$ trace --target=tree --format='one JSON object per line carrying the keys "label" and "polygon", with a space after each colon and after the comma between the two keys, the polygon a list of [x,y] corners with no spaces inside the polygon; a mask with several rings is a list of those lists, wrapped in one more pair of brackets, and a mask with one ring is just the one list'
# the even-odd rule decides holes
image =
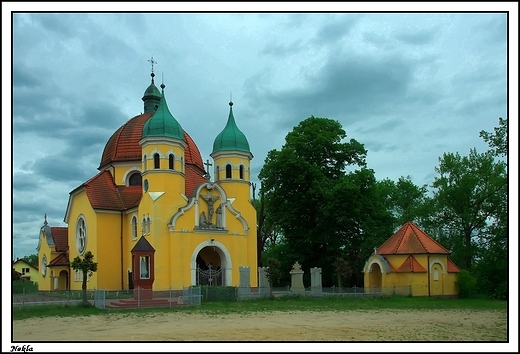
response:
{"label": "tree", "polygon": [[498,157],[504,157],[508,155],[508,129],[507,131],[508,120],[503,118],[499,117],[499,126],[494,128],[494,133],[487,132],[483,130],[479,133],[479,136],[482,137],[485,142],[490,146],[492,154]]}
{"label": "tree", "polygon": [[450,243],[457,248],[453,250],[459,264],[470,271],[475,260],[479,243],[487,243],[492,235],[493,223],[497,221],[503,204],[507,193],[507,175],[505,162],[495,161],[493,155],[489,152],[479,154],[475,149],[471,149],[468,156],[461,156],[457,153],[446,153],[439,159],[440,165],[434,169],[440,174],[434,180],[433,184],[436,209],[435,221],[443,230],[445,235],[450,238],[457,238]]}
{"label": "tree", "polygon": [[97,262],[93,262],[94,256],[91,251],[87,251],[84,256],[82,260],[80,256],[76,256],[73,260],[70,267],[74,270],[81,271],[83,279],[82,280],[83,305],[88,305],[87,296],[87,277],[90,277],[94,274],[92,273],[97,271]]}
{"label": "tree", "polygon": [[352,269],[348,263],[342,258],[338,257],[333,264],[333,265],[336,269],[337,278],[338,282],[338,286],[341,290],[342,286],[342,278],[351,276],[352,274]]}
{"label": "tree", "polygon": [[32,266],[36,266],[39,264],[38,261],[38,255],[36,254],[30,254],[32,255],[27,255],[21,258],[29,264],[34,265]]}
{"label": "tree", "polygon": [[388,178],[378,182],[379,187],[382,199],[395,220],[394,225],[394,230],[409,221],[419,224],[427,217],[429,212],[427,190],[427,185],[419,186],[415,185],[409,176],[405,177],[401,176],[396,183]]}
{"label": "tree", "polygon": [[[384,219],[386,211],[382,211],[376,197],[375,180],[373,171],[365,168],[366,150],[362,144],[353,139],[346,141],[346,134],[339,122],[326,118],[317,118],[312,116],[299,123],[286,137],[285,143],[280,150],[269,151],[259,176],[262,183],[262,191],[267,214],[283,236],[283,248],[282,269],[298,261],[304,269],[319,267],[323,269],[323,283],[330,286],[333,282],[333,261],[340,256],[351,262],[353,269],[358,269],[364,255],[368,256],[367,245],[372,245],[381,234],[381,225],[391,224],[391,219]],[[351,171],[347,170],[356,167],[362,169]],[[383,223],[378,225],[374,220]]]}
{"label": "tree", "polygon": [[268,267],[266,269],[266,276],[269,282],[270,288],[270,294],[272,297],[272,289],[276,282],[280,280],[282,276],[280,262],[274,258],[269,258],[267,262],[268,263]]}
{"label": "tree", "polygon": [[260,199],[253,202],[257,213],[257,257],[258,267],[262,267],[264,251],[270,246],[275,244],[279,239],[280,234],[278,228],[275,223],[267,212],[265,205],[265,199],[263,195],[263,190],[261,187],[260,192]]}

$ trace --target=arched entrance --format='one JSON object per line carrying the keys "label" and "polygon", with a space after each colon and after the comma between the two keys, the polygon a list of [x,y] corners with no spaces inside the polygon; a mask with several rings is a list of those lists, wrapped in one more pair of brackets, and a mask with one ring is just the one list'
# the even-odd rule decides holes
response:
{"label": "arched entrance", "polygon": [[374,291],[381,291],[382,283],[382,274],[380,266],[377,262],[375,262],[370,265],[369,278],[369,285],[370,289],[374,289]]}
{"label": "arched entrance", "polygon": [[67,271],[65,270],[61,270],[59,274],[58,287],[59,290],[68,290],[69,288],[69,275]]}
{"label": "arched entrance", "polygon": [[221,243],[212,239],[212,240],[204,242],[198,245],[192,254],[191,265],[191,280],[192,285],[231,286],[231,264],[230,255],[225,246]]}

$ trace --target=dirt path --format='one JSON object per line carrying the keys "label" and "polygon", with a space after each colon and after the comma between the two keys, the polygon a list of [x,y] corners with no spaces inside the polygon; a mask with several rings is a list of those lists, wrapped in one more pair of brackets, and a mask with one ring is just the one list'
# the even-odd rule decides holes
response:
{"label": "dirt path", "polygon": [[13,321],[13,340],[20,341],[188,341],[328,341],[507,341],[507,311],[438,310],[406,311],[379,310],[379,311],[281,312],[253,313],[242,315],[210,315],[175,313],[163,313],[142,315],[114,313],[87,317],[77,317],[34,319]]}

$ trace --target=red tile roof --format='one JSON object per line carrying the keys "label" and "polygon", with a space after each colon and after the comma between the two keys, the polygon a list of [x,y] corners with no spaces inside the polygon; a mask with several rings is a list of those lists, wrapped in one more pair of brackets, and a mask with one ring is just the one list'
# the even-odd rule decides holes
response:
{"label": "red tile roof", "polygon": [[65,252],[67,251],[69,247],[68,242],[68,227],[51,227],[51,231],[52,237],[54,241],[55,246],[55,250],[58,252]]}
{"label": "red tile roof", "polygon": [[447,271],[449,273],[456,273],[460,272],[460,269],[454,264],[452,260],[448,258]]}
{"label": "red tile roof", "polygon": [[198,186],[206,181],[206,178],[200,173],[205,173],[195,166],[187,164],[185,167],[185,177],[186,175],[185,184],[185,195],[189,198],[193,196],[195,190]]}
{"label": "red tile roof", "polygon": [[67,253],[62,253],[55,257],[49,264],[49,266],[57,266],[68,265],[70,264]]}
{"label": "red tile roof", "polygon": [[395,272],[399,273],[406,272],[427,272],[427,271],[424,267],[420,265],[416,259],[415,259],[411,254]]}
{"label": "red tile roof", "polygon": [[138,206],[142,195],[142,186],[116,186],[109,171],[102,171],[88,181],[83,184],[88,198],[92,207],[96,209],[116,210],[121,211],[129,209]]}
{"label": "red tile roof", "polygon": [[418,226],[411,222],[407,222],[395,233],[377,249],[377,253],[382,255],[397,254],[450,254],[450,252],[423,231]]}
{"label": "red tile roof", "polygon": [[[151,113],[144,113],[129,120],[116,131],[110,138],[105,146],[98,169],[101,170],[111,162],[132,161],[142,161],[142,149],[139,143],[142,137],[142,133],[143,127],[146,122],[152,115]],[[193,164],[204,170],[203,161],[199,149],[189,134],[184,131],[184,138],[187,144],[185,151],[185,164]]]}
{"label": "red tile roof", "polygon": [[141,147],[138,143],[142,136],[142,130],[145,123],[151,116],[151,113],[144,113],[130,119],[124,124],[111,136],[106,145],[103,152],[99,168],[100,169],[112,162],[135,160],[141,161]]}

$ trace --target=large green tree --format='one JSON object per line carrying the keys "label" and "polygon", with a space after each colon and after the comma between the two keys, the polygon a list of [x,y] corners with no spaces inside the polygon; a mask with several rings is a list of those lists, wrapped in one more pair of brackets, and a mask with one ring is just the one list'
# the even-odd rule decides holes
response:
{"label": "large green tree", "polygon": [[508,237],[507,233],[508,217],[508,181],[507,162],[503,160],[508,154],[507,119],[499,118],[499,126],[494,129],[494,133],[481,131],[480,135],[489,145],[490,149],[483,153],[477,153],[476,149],[471,149],[468,156],[462,156],[457,153],[446,153],[439,159],[440,163],[436,170],[439,174],[431,185],[435,188],[433,200],[436,211],[432,216],[432,225],[437,226],[439,240],[452,251],[452,258],[458,265],[475,275],[479,292],[498,298],[506,298],[507,280]]}
{"label": "large green tree", "polygon": [[86,251],[82,259],[80,256],[76,256],[71,263],[71,267],[73,270],[77,270],[82,272],[82,293],[83,305],[88,305],[87,296],[87,278],[92,276],[93,272],[97,272],[97,262],[93,262],[94,256],[91,251]]}
{"label": "large green tree", "polygon": [[[283,254],[283,259],[278,258],[284,272],[288,272],[295,261],[299,262],[304,270],[313,267],[322,267],[323,282],[326,287],[332,285],[335,270],[333,263],[339,257],[343,257],[359,275],[364,257],[368,247],[365,240],[381,233],[376,230],[381,227],[377,215],[382,210],[375,205],[376,199],[375,179],[373,171],[365,168],[366,151],[363,145],[354,139],[345,142],[346,134],[339,122],[330,119],[311,116],[299,124],[286,136],[285,143],[280,150],[269,151],[259,177],[262,183],[262,190],[266,209],[283,236],[283,242],[276,246],[274,253]],[[370,242],[370,248],[374,242]]]}
{"label": "large green tree", "polygon": [[21,258],[24,260],[28,263],[32,265],[37,266],[39,264],[38,261],[38,255],[36,254],[30,254],[32,255],[27,255]]}
{"label": "large green tree", "polygon": [[402,176],[395,182],[387,178],[378,182],[378,187],[381,199],[394,218],[394,229],[400,227],[406,222],[411,221],[424,227],[424,221],[430,212],[428,192],[427,185],[419,186],[415,185],[410,176]]}

